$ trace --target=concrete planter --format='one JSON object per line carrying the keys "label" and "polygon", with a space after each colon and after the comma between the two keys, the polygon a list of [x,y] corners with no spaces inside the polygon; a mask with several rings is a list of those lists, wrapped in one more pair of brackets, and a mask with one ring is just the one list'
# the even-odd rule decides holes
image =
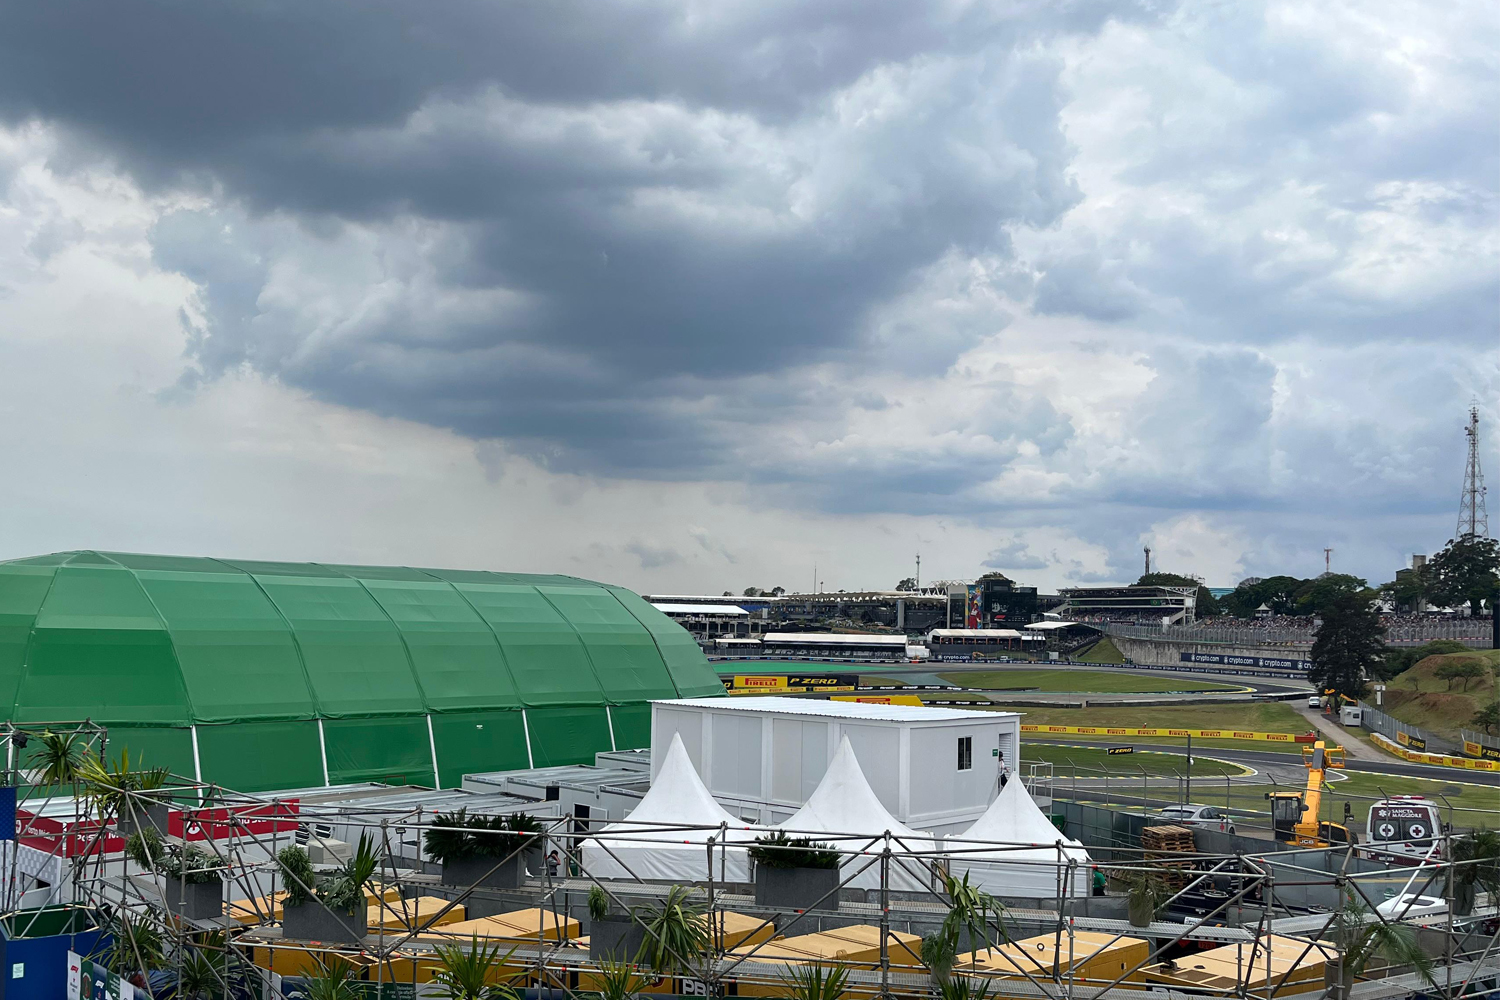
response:
{"label": "concrete planter", "polygon": [[514,889],[520,886],[522,868],[519,856],[512,857],[502,863],[498,857],[482,856],[442,862],[441,882],[446,885],[461,886],[478,886],[501,889]]}
{"label": "concrete planter", "polygon": [[618,961],[633,961],[640,952],[646,940],[646,930],[644,925],[627,916],[611,916],[601,919],[592,919],[589,926],[589,951],[591,960],[610,959]]}
{"label": "concrete planter", "polygon": [[1144,899],[1130,898],[1128,904],[1128,920],[1131,925],[1137,927],[1147,927],[1153,922],[1156,908],[1154,899]]}
{"label": "concrete planter", "polygon": [[176,879],[167,879],[163,888],[164,898],[168,909],[185,918],[196,920],[210,920],[220,917],[223,911],[223,882],[217,880],[205,883],[184,883]]}
{"label": "concrete planter", "polygon": [[303,903],[285,906],[283,913],[283,936],[288,939],[349,944],[360,944],[368,933],[368,910],[361,906],[357,912],[342,912],[332,910],[318,900],[310,900]]}
{"label": "concrete planter", "polygon": [[1451,897],[1451,904],[1454,915],[1459,916],[1467,916],[1471,914],[1476,900],[1476,886],[1471,883],[1461,883],[1454,887]]}
{"label": "concrete planter", "polygon": [[117,817],[117,832],[122,836],[127,837],[148,827],[153,828],[165,838],[168,834],[170,804],[166,802],[149,801],[143,802],[138,799],[132,799],[122,804],[121,809]]}
{"label": "concrete planter", "polygon": [[805,911],[811,909],[836,911],[838,907],[837,887],[840,881],[840,869],[780,868],[757,864],[755,874],[755,901],[757,905],[773,909]]}

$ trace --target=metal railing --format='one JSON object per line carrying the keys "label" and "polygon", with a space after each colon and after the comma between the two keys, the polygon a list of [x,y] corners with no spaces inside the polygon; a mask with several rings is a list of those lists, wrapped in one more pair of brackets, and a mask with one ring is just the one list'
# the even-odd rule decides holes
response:
{"label": "metal railing", "polygon": [[[1317,632],[1310,620],[1306,627],[1289,627],[1178,626],[1142,625],[1100,622],[1092,624],[1108,635],[1149,640],[1219,644],[1246,647],[1310,648]],[[1438,640],[1457,641],[1473,648],[1488,648],[1492,640],[1489,619],[1462,619],[1455,621],[1436,621],[1428,623],[1389,625],[1385,638],[1388,646],[1415,646]]]}
{"label": "metal railing", "polygon": [[[1450,739],[1430,733],[1414,725],[1398,720],[1369,704],[1361,700],[1361,726],[1369,731],[1377,732],[1402,745],[1409,745],[1409,739],[1414,738],[1420,742],[1412,748],[1434,753],[1457,753],[1458,746]],[[1408,740],[1402,740],[1403,733]]]}

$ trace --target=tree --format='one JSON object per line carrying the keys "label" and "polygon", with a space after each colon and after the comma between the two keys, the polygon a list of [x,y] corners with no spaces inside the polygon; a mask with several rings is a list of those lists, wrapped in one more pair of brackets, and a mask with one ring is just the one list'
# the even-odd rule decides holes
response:
{"label": "tree", "polygon": [[1480,614],[1486,601],[1493,608],[1496,596],[1500,591],[1500,541],[1488,538],[1467,537],[1450,541],[1429,563],[1430,599],[1436,604],[1443,606],[1469,605],[1471,614]]}
{"label": "tree", "polygon": [[1394,647],[1388,648],[1385,655],[1385,662],[1381,674],[1384,679],[1392,679],[1428,657],[1442,654],[1470,652],[1469,646],[1454,640],[1434,640],[1421,646],[1408,648]]}
{"label": "tree", "polygon": [[1171,573],[1157,572],[1142,575],[1134,585],[1139,586],[1196,587],[1196,615],[1201,616],[1211,616],[1221,614],[1220,604],[1201,581],[1193,578]]}
{"label": "tree", "polygon": [[896,584],[895,590],[904,592],[916,590],[916,584],[914,578],[909,577],[903,579]]}
{"label": "tree", "polygon": [[724,591],[722,595],[724,597],[733,597],[732,592],[728,591]]}
{"label": "tree", "polygon": [[1375,675],[1383,661],[1385,628],[1367,601],[1357,594],[1344,593],[1333,597],[1322,611],[1322,623],[1318,629],[1311,651],[1310,681],[1320,690],[1332,689],[1335,697],[1359,698],[1364,692],[1366,677]]}
{"label": "tree", "polygon": [[1467,692],[1469,683],[1474,679],[1485,676],[1487,671],[1481,663],[1474,659],[1463,659],[1443,664],[1433,672],[1437,678],[1449,681],[1447,690],[1451,692],[1452,684],[1455,680],[1463,680],[1463,691]]}
{"label": "tree", "polygon": [[1336,600],[1346,595],[1355,595],[1367,603],[1378,597],[1377,593],[1369,588],[1366,580],[1347,574],[1326,573],[1303,584],[1298,590],[1296,600],[1299,613],[1318,615]]}
{"label": "tree", "polygon": [[1268,578],[1248,578],[1237,586],[1236,590],[1225,597],[1221,603],[1227,612],[1238,617],[1249,618],[1254,617],[1261,605],[1265,604],[1273,615],[1296,615],[1310,613],[1307,609],[1300,607],[1298,601],[1299,596],[1312,581],[1281,575]]}
{"label": "tree", "polygon": [[1495,702],[1481,709],[1472,717],[1471,722],[1485,731],[1492,734],[1500,730],[1500,702]]}
{"label": "tree", "polygon": [[993,571],[983,574],[979,579],[980,581],[996,579],[1005,580],[1010,580],[1010,578],[1003,573],[998,571]]}
{"label": "tree", "polygon": [[786,588],[779,586],[771,588],[770,596],[780,597],[786,594]]}
{"label": "tree", "polygon": [[761,591],[756,587],[752,586],[746,588],[743,592],[742,596],[751,598],[761,596]]}
{"label": "tree", "polygon": [[1393,603],[1399,609],[1415,611],[1429,598],[1430,580],[1426,565],[1415,568],[1398,570],[1394,580],[1382,585],[1379,589],[1382,596]]}

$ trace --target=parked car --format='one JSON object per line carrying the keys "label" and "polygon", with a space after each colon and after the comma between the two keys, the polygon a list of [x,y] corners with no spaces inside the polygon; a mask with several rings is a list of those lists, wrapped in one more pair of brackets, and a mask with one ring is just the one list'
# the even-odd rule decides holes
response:
{"label": "parked car", "polygon": [[1308,707],[1313,708],[1322,708],[1321,697],[1315,694],[1308,697]]}
{"label": "parked car", "polygon": [[1384,901],[1376,906],[1376,911],[1387,919],[1402,919],[1445,914],[1447,910],[1447,901],[1441,897],[1412,893],[1403,893]]}
{"label": "parked car", "polygon": [[1167,807],[1159,811],[1156,817],[1171,824],[1196,829],[1209,829],[1234,834],[1235,828],[1232,819],[1222,810],[1211,806],[1197,805]]}

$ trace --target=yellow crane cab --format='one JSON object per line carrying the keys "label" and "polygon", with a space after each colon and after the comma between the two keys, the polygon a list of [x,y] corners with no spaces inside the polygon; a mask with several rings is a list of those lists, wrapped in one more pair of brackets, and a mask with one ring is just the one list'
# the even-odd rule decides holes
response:
{"label": "yellow crane cab", "polygon": [[1322,794],[1327,785],[1326,774],[1329,769],[1341,769],[1345,766],[1343,747],[1330,747],[1322,740],[1302,748],[1303,763],[1309,773],[1305,790],[1293,792],[1272,792],[1265,794],[1271,805],[1273,833],[1276,840],[1300,847],[1323,847],[1349,845],[1358,842],[1346,823],[1319,821]]}

